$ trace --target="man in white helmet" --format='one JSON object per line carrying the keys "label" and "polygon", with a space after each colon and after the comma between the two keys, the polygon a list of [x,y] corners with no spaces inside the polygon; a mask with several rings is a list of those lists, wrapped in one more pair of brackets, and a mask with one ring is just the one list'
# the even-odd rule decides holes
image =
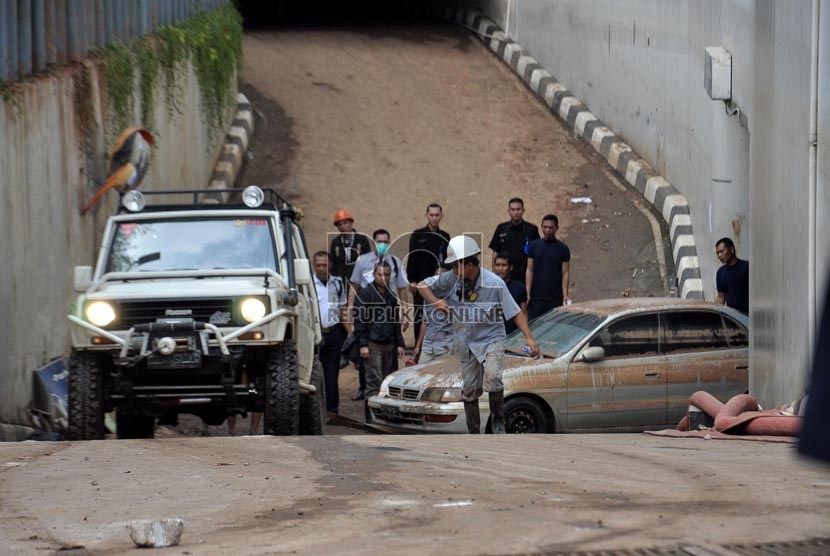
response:
{"label": "man in white helmet", "polygon": [[478,400],[484,391],[488,392],[491,420],[491,429],[494,434],[504,433],[504,387],[502,379],[505,333],[504,322],[512,319],[525,336],[525,342],[533,356],[539,355],[539,348],[530,331],[525,317],[511,295],[504,281],[495,274],[481,267],[479,258],[480,248],[473,238],[466,236],[456,236],[450,240],[446,262],[453,264],[453,272],[426,279],[418,284],[418,290],[427,303],[440,310],[452,313],[455,351],[461,362],[463,384],[462,389],[468,432],[479,433],[481,428]]}

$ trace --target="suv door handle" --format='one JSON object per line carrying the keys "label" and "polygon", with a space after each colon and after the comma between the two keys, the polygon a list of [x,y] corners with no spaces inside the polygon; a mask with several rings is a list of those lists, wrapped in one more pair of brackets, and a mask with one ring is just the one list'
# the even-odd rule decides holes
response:
{"label": "suv door handle", "polygon": [[746,365],[736,365],[735,368],[737,370],[748,370],[749,366],[748,364]]}
{"label": "suv door handle", "polygon": [[652,372],[648,373],[644,373],[646,374],[644,376],[647,378],[655,378],[659,377],[659,372]]}

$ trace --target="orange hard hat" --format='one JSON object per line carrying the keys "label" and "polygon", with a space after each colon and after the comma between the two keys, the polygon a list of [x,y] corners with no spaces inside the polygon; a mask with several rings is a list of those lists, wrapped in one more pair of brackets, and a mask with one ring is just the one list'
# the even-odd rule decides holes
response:
{"label": "orange hard hat", "polygon": [[338,209],[335,214],[333,218],[333,223],[337,224],[336,223],[343,220],[349,220],[353,221],[354,220],[351,214],[348,210],[342,209]]}

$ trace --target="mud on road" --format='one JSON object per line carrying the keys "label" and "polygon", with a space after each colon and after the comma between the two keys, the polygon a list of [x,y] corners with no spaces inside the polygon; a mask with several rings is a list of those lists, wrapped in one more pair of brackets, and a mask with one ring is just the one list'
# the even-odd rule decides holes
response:
{"label": "mud on road", "polygon": [[[633,204],[638,194],[620,191],[606,175],[605,162],[548,111],[506,66],[465,30],[447,23],[408,25],[359,25],[248,31],[245,35],[241,90],[249,96],[256,110],[256,130],[250,148],[251,153],[237,183],[274,185],[302,210],[310,251],[327,248],[327,233],[337,232],[330,221],[336,208],[346,207],[355,215],[357,229],[368,233],[377,228],[388,228],[394,237],[424,225],[424,210],[432,200],[443,204],[445,215],[442,227],[451,233],[480,232],[488,243],[496,225],[507,218],[507,199],[516,195],[526,200],[526,219],[538,225],[544,213],[556,213],[560,219],[560,237],[571,247],[571,297],[576,301],[608,297],[662,295],[667,291],[659,272],[651,224]],[[571,205],[571,197],[592,197],[591,205]],[[403,258],[407,245],[393,251]]]}
{"label": "mud on road", "polygon": [[133,548],[124,526],[129,519],[180,517],[186,522],[181,546],[152,554],[516,554],[691,545],[710,547],[720,544],[780,541],[830,536],[830,486],[825,469],[813,468],[795,458],[792,446],[735,440],[667,439],[633,434],[598,435],[388,436],[202,438],[48,443],[0,444],[0,545],[2,554],[47,554],[63,547],[83,546],[75,554],[148,554]]}

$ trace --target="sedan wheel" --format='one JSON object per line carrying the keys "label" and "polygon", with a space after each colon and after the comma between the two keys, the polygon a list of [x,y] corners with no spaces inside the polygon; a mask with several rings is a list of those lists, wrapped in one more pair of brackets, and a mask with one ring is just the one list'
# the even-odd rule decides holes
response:
{"label": "sedan wheel", "polygon": [[505,425],[507,433],[515,434],[546,433],[549,431],[548,420],[540,404],[534,400],[527,398],[514,398],[506,401],[505,406]]}

